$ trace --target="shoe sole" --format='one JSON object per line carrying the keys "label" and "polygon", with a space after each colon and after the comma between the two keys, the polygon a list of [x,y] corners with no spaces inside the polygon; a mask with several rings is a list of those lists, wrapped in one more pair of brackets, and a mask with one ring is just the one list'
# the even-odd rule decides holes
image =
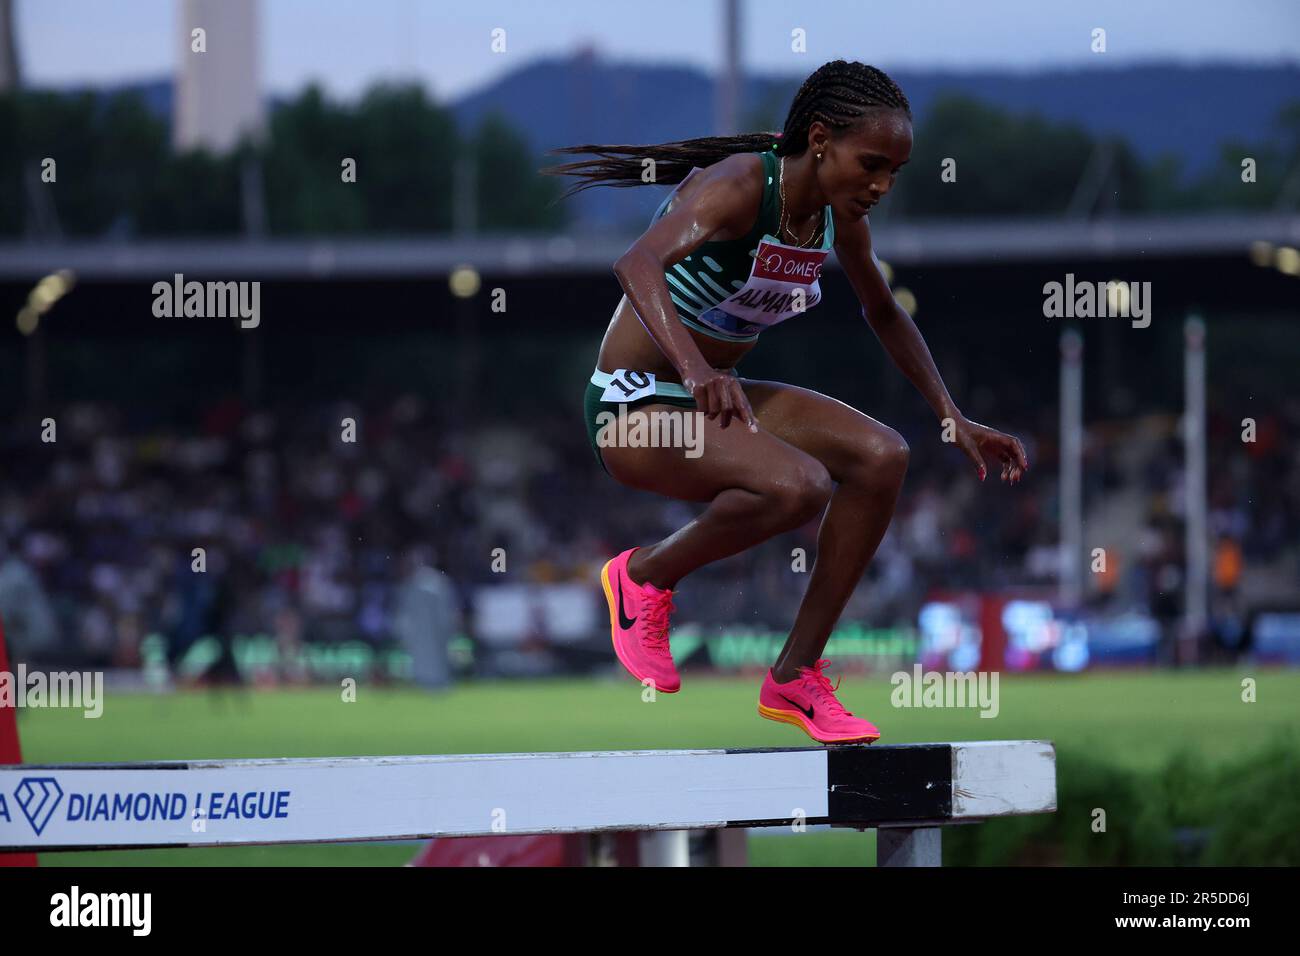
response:
{"label": "shoe sole", "polygon": [[658,685],[654,678],[640,676],[624,657],[617,640],[618,627],[617,614],[617,607],[608,573],[609,568],[615,559],[610,559],[603,567],[601,573],[601,580],[610,613],[611,637],[611,642],[617,658],[631,676],[644,685],[648,683],[653,686],[658,693],[677,693],[680,689],[680,684],[677,688],[669,689]]}
{"label": "shoe sole", "polygon": [[865,743],[869,744],[879,739],[880,734],[832,738],[821,738],[814,733],[804,715],[799,713],[765,706],[760,703],[758,707],[758,713],[763,717],[770,720],[791,724],[804,731],[810,738],[819,743]]}

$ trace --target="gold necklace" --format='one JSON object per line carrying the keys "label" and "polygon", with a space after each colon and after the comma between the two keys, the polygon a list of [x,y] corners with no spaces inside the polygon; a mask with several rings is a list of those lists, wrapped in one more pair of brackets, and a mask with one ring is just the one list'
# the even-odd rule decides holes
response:
{"label": "gold necklace", "polygon": [[806,248],[814,245],[819,246],[825,231],[825,206],[821,211],[821,229],[817,230],[814,238],[806,245],[788,228],[788,211],[786,205],[786,199],[784,191],[784,161],[785,157],[781,157],[779,167],[778,180],[781,203],[781,213],[779,231],[789,236],[797,247]]}

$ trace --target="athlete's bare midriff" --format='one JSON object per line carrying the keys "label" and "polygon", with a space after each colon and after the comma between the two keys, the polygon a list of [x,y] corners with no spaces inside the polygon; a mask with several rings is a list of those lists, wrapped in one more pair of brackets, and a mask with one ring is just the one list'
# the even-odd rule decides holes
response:
{"label": "athlete's bare midriff", "polygon": [[[603,371],[612,372],[620,368],[654,373],[659,380],[681,383],[680,375],[660,349],[639,319],[629,298],[625,294],[617,306],[600,348],[596,367]],[[721,370],[732,368],[753,348],[756,342],[732,343],[713,338],[687,326],[688,331],[710,367]],[[677,187],[665,211],[669,212],[679,199],[688,198],[698,184],[693,170]],[[756,207],[753,216],[743,229],[720,230],[709,238],[715,242],[741,238],[749,232],[758,216]],[[755,173],[761,173],[761,159]]]}
{"label": "athlete's bare midriff", "polygon": [[[661,381],[681,382],[681,377],[641,323],[628,297],[624,295],[620,301],[602,342],[597,361],[597,367],[603,371],[611,372],[620,368],[654,373]],[[735,366],[754,346],[756,342],[738,343],[725,342],[686,327],[706,361],[715,369],[724,370]]]}

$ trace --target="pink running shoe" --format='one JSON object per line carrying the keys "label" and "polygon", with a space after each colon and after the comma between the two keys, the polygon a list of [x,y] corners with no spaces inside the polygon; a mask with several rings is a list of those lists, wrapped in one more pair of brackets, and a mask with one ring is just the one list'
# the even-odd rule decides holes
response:
{"label": "pink running shoe", "polygon": [[872,742],[879,738],[880,731],[867,720],[855,717],[843,707],[835,695],[839,682],[833,687],[823,671],[829,660],[820,658],[813,667],[801,667],[797,678],[787,683],[776,683],[770,668],[761,689],[758,712],[767,719],[793,724],[801,728],[813,739],[822,743]]}
{"label": "pink running shoe", "polygon": [[680,689],[680,678],[675,668],[669,647],[668,624],[669,616],[674,607],[671,590],[661,590],[648,582],[642,585],[635,584],[627,575],[628,560],[636,548],[631,548],[612,559],[602,567],[601,580],[609,606],[613,646],[619,661],[639,682],[651,684],[658,692],[675,693]]}

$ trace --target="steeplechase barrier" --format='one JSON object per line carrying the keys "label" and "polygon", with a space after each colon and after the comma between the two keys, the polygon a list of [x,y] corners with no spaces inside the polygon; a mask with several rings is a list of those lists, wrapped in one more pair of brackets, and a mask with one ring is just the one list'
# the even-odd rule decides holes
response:
{"label": "steeplechase barrier", "polygon": [[179,761],[140,763],[0,766],[0,852],[386,841],[448,837],[644,831],[642,863],[685,865],[688,830],[833,825],[878,830],[877,855],[880,865],[939,865],[941,827],[1005,816],[1054,812],[1056,805],[1055,750],[1049,741],[986,741],[818,748],[642,751]]}

